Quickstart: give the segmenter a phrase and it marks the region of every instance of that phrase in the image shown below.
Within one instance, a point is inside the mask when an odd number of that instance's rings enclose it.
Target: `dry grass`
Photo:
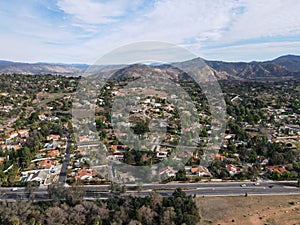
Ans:
[[[197,198],[197,204],[200,210],[201,218],[200,224],[225,225],[276,225],[293,225],[295,224],[300,225],[300,195],[287,195],[283,196],[275,195],[273,196],[264,196],[232,197],[211,197]]]

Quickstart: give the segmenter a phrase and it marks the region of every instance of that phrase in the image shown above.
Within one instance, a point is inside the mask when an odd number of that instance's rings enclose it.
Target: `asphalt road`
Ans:
[[[162,184],[146,184],[142,185],[141,190],[137,192],[136,186],[132,185],[127,186],[127,191],[121,195],[147,196],[154,190],[162,196],[171,196],[176,188],[182,188],[188,195],[205,196],[244,196],[247,192],[247,195],[279,195],[300,194],[300,189],[296,186],[296,182],[277,182],[269,181],[267,182],[263,182],[256,186],[253,182],[229,182],[207,183],[192,183]],[[109,192],[109,187],[107,184],[102,186],[85,186],[86,191],[85,198],[90,199],[107,198],[113,194]],[[12,188],[0,188],[0,200],[15,200],[17,199],[28,200],[28,194],[24,187],[13,191]],[[33,192],[33,199],[38,201],[49,200],[47,189],[47,187],[40,187]],[[241,184],[247,184],[243,188]]]
[[[70,149],[72,142],[72,140],[69,134],[67,137],[67,142],[65,154],[65,157],[62,163],[61,171],[59,175],[59,181],[60,183],[64,183],[66,182],[66,178],[67,176],[66,172],[70,159]]]

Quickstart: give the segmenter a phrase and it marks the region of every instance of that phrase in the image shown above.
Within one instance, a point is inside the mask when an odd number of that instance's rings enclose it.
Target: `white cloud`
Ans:
[[[135,15],[132,20],[125,20],[115,24],[111,27],[112,31],[93,38],[86,42],[77,49],[74,50],[82,51],[82,55],[90,60],[94,60],[117,47],[130,43],[147,40],[162,41],[178,44],[201,56],[206,55],[221,59],[234,60],[242,59],[249,60],[257,58],[262,58],[263,54],[266,58],[272,55],[279,55],[285,48],[292,52],[292,43],[286,44],[282,44],[278,47],[280,43],[273,44],[269,47],[263,44],[258,47],[267,47],[264,53],[259,51],[250,45],[224,48],[216,47],[212,50],[203,50],[216,46],[229,45],[242,40],[250,41],[254,39],[265,37],[292,35],[296,35],[300,27],[300,21],[297,16],[300,1],[286,0],[288,1],[275,0],[262,2],[257,0],[249,1],[220,1],[213,1],[205,0],[199,1],[164,0],[156,2],[142,14]],[[126,7],[123,3],[122,9],[116,11],[126,13]],[[300,53],[300,49],[296,49],[295,53]],[[97,12],[92,10],[92,14]],[[86,26],[81,22],[81,26]],[[228,53],[224,49],[230,50]],[[109,15],[118,15],[113,13]],[[113,8],[114,1],[111,6]]]
[[[244,13],[238,15],[238,17],[229,29],[228,32],[224,33],[224,41],[229,42],[251,39],[266,37],[300,35],[300,21],[299,17],[300,5],[300,1],[296,0],[267,0],[263,1],[257,0],[252,0],[250,1],[246,1],[243,3],[244,9]]]
[[[132,24],[128,24],[123,31],[124,33],[133,35],[138,39],[151,39],[168,41],[178,43],[185,41],[187,39],[193,39],[198,38],[207,40],[207,38],[211,38],[220,35],[225,27],[226,27],[230,24],[231,18],[230,11],[239,4],[234,1],[207,1],[209,0],[198,1],[164,0],[166,1],[157,1],[153,10],[145,14],[142,19]]]
[[[67,14],[72,15],[78,23],[82,23],[88,25],[105,24],[119,21],[118,17],[126,15],[127,12],[133,8],[135,8],[142,2],[138,1],[130,1],[118,0],[101,2],[97,1],[89,0],[81,1],[83,0],[59,0],[56,5]]]
[[[300,31],[300,21],[298,16],[300,9],[300,0],[268,0],[264,1],[254,0],[249,1],[243,0],[185,0],[159,0],[151,2],[143,0],[117,0],[113,1],[79,0],[57,0],[57,2],[32,2],[25,4],[20,0],[10,0],[19,2],[20,7],[16,9],[15,4],[7,2],[0,2],[0,20],[2,31],[0,31],[1,49],[1,58],[22,60],[27,61],[44,61],[85,62],[92,63],[104,54],[122,45],[139,41],[162,41],[180,45],[201,56],[205,55],[215,58],[236,60],[262,58],[261,55],[272,56],[289,51],[296,54],[300,54],[300,50],[295,42],[299,41]],[[281,42],[271,47],[261,43],[260,47],[266,47],[266,50],[255,51],[255,47],[251,49],[249,43],[275,42]],[[25,46],[26,54],[20,52],[21,46]],[[41,8],[49,10],[40,12]],[[296,47],[292,50],[293,42]],[[287,45],[283,43],[289,41]],[[15,49],[17,45],[20,49]]]
[[[152,40],[157,41],[163,41],[178,44],[183,43],[191,39],[192,42],[196,41],[198,47],[206,41],[212,41],[222,36],[224,29],[229,26],[234,16],[232,10],[240,6],[240,3],[233,1],[190,1],[173,0],[173,1],[166,0],[156,2],[145,14],[131,21],[126,21],[117,25],[118,30],[102,36],[98,39],[94,38],[84,44],[85,47],[91,51],[94,51],[89,53],[99,57],[104,53],[122,45],[138,41]]]

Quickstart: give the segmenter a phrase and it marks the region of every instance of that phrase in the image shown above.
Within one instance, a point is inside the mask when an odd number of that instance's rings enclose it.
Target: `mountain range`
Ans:
[[[170,65],[138,65],[140,66],[135,65],[128,67],[132,70],[142,71],[147,70],[150,68],[156,68],[162,71],[166,74],[175,73],[175,70],[172,66],[180,65],[184,65],[187,67],[192,66],[200,62],[204,62],[219,80],[226,79],[234,80],[235,79],[250,80],[263,79],[285,79],[300,78],[300,56],[292,55],[284,55],[272,60],[259,62],[255,61],[251,62],[229,62],[205,60],[200,58],[196,58],[188,61],[176,63]],[[59,74],[69,76],[83,75],[89,65],[85,64],[78,64],[32,63],[13,62],[0,60],[0,74],[10,74],[14,73],[25,74]],[[107,66],[93,66],[96,71],[97,67],[102,69],[108,67],[110,70],[115,68],[116,72],[115,76],[120,76],[120,71],[118,71],[119,66],[105,65]],[[128,73],[129,69],[121,69],[122,72]]]

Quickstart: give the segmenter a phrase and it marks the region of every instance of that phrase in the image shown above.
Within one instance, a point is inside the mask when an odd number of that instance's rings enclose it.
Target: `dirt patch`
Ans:
[[[300,225],[300,195],[286,195],[282,196],[278,195],[272,196],[264,196],[232,197],[211,197],[197,198],[197,204],[199,208],[201,217],[201,222],[198,224],[225,225],[276,225],[293,225],[295,224]]]

